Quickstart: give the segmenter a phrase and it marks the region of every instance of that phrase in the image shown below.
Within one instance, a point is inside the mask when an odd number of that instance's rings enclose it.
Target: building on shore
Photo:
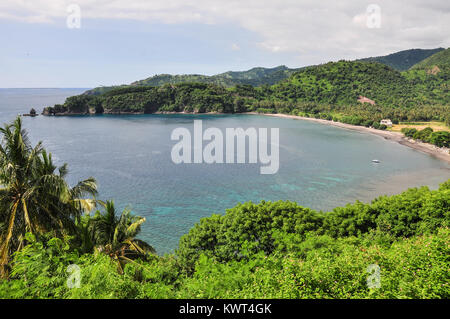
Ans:
[[[388,127],[392,127],[392,123],[393,124],[391,120],[389,119],[383,119],[380,121],[380,125],[386,125]]]

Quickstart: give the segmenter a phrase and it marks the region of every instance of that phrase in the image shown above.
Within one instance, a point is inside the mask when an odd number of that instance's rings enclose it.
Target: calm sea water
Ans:
[[[119,208],[129,207],[137,214],[148,218],[140,237],[152,244],[160,254],[169,252],[176,248],[180,236],[186,233],[199,219],[235,206],[238,202],[268,200],[291,200],[305,206],[324,211],[357,200],[369,201],[380,195],[398,193],[410,187],[425,185],[435,188],[450,177],[450,165],[430,156],[376,136],[310,122],[253,115],[147,115],[125,116],[102,115],[98,116],[46,117],[24,118],[24,124],[33,143],[42,140],[58,164],[69,163],[69,180],[72,184],[81,179],[93,176],[98,180],[101,199],[114,199]],[[173,164],[170,154],[174,142],[170,140],[171,131],[178,127],[187,127],[192,131],[193,119],[202,119],[204,128],[250,127],[263,128],[279,127],[280,131],[280,169],[276,175],[259,175],[260,164]],[[86,89],[0,89],[0,123],[12,121],[18,113],[27,113],[32,106],[41,111],[44,106],[63,102],[66,97],[82,92]],[[372,164],[371,159],[380,159],[381,164]]]

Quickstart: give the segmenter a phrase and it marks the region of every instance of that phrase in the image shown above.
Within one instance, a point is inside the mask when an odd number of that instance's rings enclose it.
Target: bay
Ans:
[[[410,187],[425,185],[435,188],[450,177],[450,165],[430,156],[377,136],[306,121],[270,117],[259,115],[121,115],[79,116],[22,118],[33,144],[42,140],[57,164],[69,163],[69,183],[92,176],[97,178],[101,200],[114,199],[118,208],[130,207],[135,214],[148,218],[139,237],[154,245],[159,254],[171,252],[176,248],[180,237],[202,218],[215,213],[223,214],[227,208],[234,207],[238,202],[268,200],[290,200],[314,209],[326,211],[356,200],[369,201],[380,195],[398,193]],[[280,167],[278,173],[273,175],[260,175],[260,164],[174,164],[171,159],[171,149],[176,142],[169,139],[174,128],[185,127],[192,131],[194,118],[203,120],[204,129],[209,127],[226,128],[280,128]],[[11,122],[18,113],[27,113],[32,106],[40,112],[44,106],[61,103],[69,96],[82,93],[86,89],[0,89],[0,123]],[[379,164],[371,163],[372,159],[380,160]]]

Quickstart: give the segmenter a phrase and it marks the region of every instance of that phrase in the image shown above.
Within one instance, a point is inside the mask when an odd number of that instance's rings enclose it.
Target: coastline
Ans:
[[[371,134],[383,137],[387,140],[391,140],[400,144],[414,149],[433,156],[439,159],[450,163],[450,155],[448,149],[440,148],[428,143],[425,143],[406,138],[402,133],[375,129],[362,126],[358,126],[339,122],[335,122],[327,120],[298,116],[294,115],[280,114],[262,114],[253,112],[243,113],[246,114],[254,114],[299,120],[305,120],[324,124],[352,130]]]
[[[337,127],[371,134],[383,137],[384,139],[393,141],[421,152],[428,154],[448,163],[450,163],[450,156],[449,149],[444,148],[440,148],[431,144],[422,142],[407,138],[401,133],[371,128],[326,120],[278,113],[274,114],[251,112],[236,113],[235,114],[260,115],[292,119],[309,121]],[[199,115],[197,114],[214,115],[230,114],[232,113],[209,112],[202,113],[158,111],[150,114],[184,114]],[[143,112],[107,112],[103,114],[118,115],[139,115],[146,114]],[[52,115],[54,116],[92,115],[97,115],[90,113],[61,113],[57,114]],[[41,114],[45,116],[53,116],[48,114]]]

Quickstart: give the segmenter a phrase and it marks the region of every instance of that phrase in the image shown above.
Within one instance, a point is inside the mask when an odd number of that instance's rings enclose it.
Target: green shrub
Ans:
[[[27,245],[15,255],[9,280],[0,280],[0,298],[345,298],[450,298],[449,267],[450,179],[432,192],[427,187],[413,188],[399,195],[379,197],[369,204],[359,202],[334,209],[327,213],[317,212],[288,201],[245,203],[228,210],[225,215],[215,215],[203,219],[182,238],[176,254],[162,257],[153,254],[146,261],[137,260],[127,263],[122,274],[118,271],[118,263],[104,253],[80,254],[70,238],[63,239],[44,237],[39,240],[27,234]],[[80,268],[80,288],[69,288],[66,283],[69,278],[68,266],[74,264]],[[369,288],[367,284],[369,276],[368,268],[371,264],[380,268],[380,288]]]

